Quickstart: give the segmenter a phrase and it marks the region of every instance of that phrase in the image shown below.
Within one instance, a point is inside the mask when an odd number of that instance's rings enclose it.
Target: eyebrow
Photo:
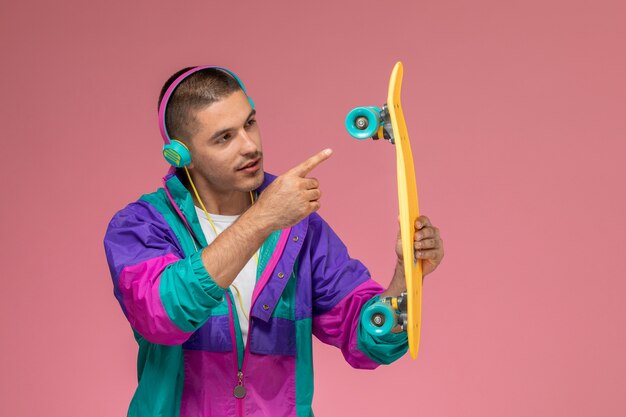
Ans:
[[[228,127],[228,128],[221,129],[211,136],[210,141],[212,141],[224,134],[233,129],[232,127]],[[249,119],[256,115],[256,110],[252,109],[248,116],[247,115],[246,121],[251,120]]]

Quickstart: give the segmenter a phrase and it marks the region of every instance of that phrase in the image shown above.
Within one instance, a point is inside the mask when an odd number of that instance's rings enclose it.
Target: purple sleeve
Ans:
[[[383,288],[371,278],[368,270],[360,261],[350,258],[347,249],[341,240],[330,227],[317,213],[312,213],[309,226],[312,240],[311,264],[312,268],[313,308],[313,334],[323,342],[340,348],[347,362],[355,368],[372,369],[380,365],[359,348],[358,337],[358,330],[360,326],[360,316],[363,306],[376,296],[383,292]]]
[[[199,252],[185,258],[177,239],[161,214],[145,201],[139,201],[129,205],[117,213],[110,222],[104,240],[104,246],[113,282],[115,295],[132,327],[147,340],[153,343],[175,345],[183,343],[208,317],[209,308],[217,304],[223,295],[223,290],[216,285],[208,275],[200,258]]]

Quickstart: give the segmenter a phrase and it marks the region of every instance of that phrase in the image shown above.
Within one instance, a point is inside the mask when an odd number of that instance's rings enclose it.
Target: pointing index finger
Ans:
[[[304,177],[322,162],[329,158],[332,153],[332,149],[328,148],[311,157],[292,169],[291,171],[300,177]]]

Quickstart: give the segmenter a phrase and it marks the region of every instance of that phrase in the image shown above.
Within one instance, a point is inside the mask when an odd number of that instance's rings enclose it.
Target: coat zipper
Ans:
[[[243,417],[243,401],[247,393],[244,383],[245,374],[244,371],[246,367],[248,356],[248,350],[250,336],[252,328],[251,320],[248,324],[248,332],[245,343],[241,369],[239,369],[238,360],[238,355],[237,340],[234,322],[236,315],[231,301],[232,293],[228,288],[229,297],[227,297],[231,322],[230,331],[231,329],[231,337],[233,345],[235,373],[236,375],[235,386],[233,390],[233,394],[236,399],[237,413],[238,417]],[[278,260],[281,256],[286,244],[289,235],[292,228],[290,227],[282,232],[277,245],[280,250],[272,255],[265,269],[270,271],[263,271],[269,275],[274,269]],[[259,289],[256,285],[253,293],[253,297],[250,309],[250,318],[252,317],[251,313],[259,293],[267,283],[269,278],[261,279],[261,285]]]
[[[251,326],[249,322],[248,332],[244,349],[243,359],[241,368],[240,370],[238,360],[239,358],[237,344],[237,339],[234,322],[235,316],[231,299],[232,294],[229,289],[229,295],[227,298],[231,323],[230,329],[233,346],[235,374],[236,375],[235,384],[233,391],[233,395],[236,399],[237,416],[243,417],[243,401],[247,393],[247,391],[244,385],[244,372],[247,361],[249,340],[251,331]]]

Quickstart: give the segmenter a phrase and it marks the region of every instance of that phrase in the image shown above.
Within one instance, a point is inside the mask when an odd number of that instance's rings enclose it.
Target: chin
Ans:
[[[251,189],[254,190],[260,187],[262,184],[264,180],[264,176],[265,177],[263,168],[261,167],[257,172],[253,178],[254,180],[254,187]]]
[[[243,192],[247,192],[255,190],[261,186],[264,180],[264,170],[260,169],[252,176],[250,176],[243,180],[240,179],[238,185],[236,188]]]

